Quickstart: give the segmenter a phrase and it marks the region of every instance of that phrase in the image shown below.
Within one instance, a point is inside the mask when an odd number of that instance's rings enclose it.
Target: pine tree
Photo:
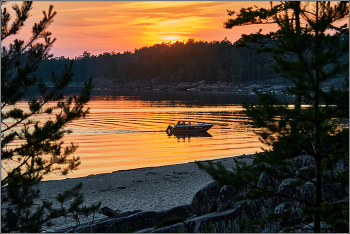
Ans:
[[[282,197],[300,202],[304,204],[303,212],[306,217],[313,217],[314,232],[321,232],[320,225],[321,221],[329,223],[335,230],[348,232],[348,199],[335,202],[328,202],[323,199],[323,187],[328,186],[335,186],[339,188],[344,198],[348,197],[349,169],[337,170],[334,165],[340,161],[348,161],[349,141],[349,127],[340,127],[340,121],[348,122],[349,112],[348,33],[348,25],[336,26],[338,21],[349,16],[349,9],[348,2],[282,2],[268,9],[243,8],[235,19],[231,19],[226,22],[226,27],[231,28],[235,26],[254,24],[275,23],[280,27],[277,31],[266,34],[261,34],[261,30],[256,33],[242,36],[239,43],[244,46],[249,46],[255,43],[259,43],[258,52],[272,53],[274,64],[274,70],[283,77],[293,82],[294,86],[287,88],[286,92],[299,98],[289,103],[280,101],[275,94],[265,94],[255,91],[259,97],[258,103],[249,105],[244,103],[245,113],[251,118],[261,140],[268,148],[257,154],[252,165],[244,165],[237,162],[237,166],[230,172],[219,164],[197,164],[221,184],[228,184],[237,189],[250,188],[249,192],[242,199],[254,199],[270,195]],[[273,181],[282,181],[289,178],[295,179],[291,185],[297,188],[311,182],[315,188],[314,198],[311,202],[291,194],[285,194],[279,193],[270,187],[266,188],[257,184],[259,179],[264,173]],[[293,159],[304,154],[311,156],[316,166],[296,173],[293,169]],[[333,87],[328,90],[322,90],[322,84],[330,79],[344,75],[344,87],[337,90]],[[308,178],[306,174],[314,174],[314,178]],[[229,11],[229,15],[234,15],[234,12]],[[328,31],[334,32],[331,36]],[[291,103],[295,108],[290,108]]]
[[[100,203],[88,207],[82,206],[83,198],[80,192],[81,184],[57,196],[57,201],[62,204],[61,208],[57,209],[52,208],[52,203],[44,201],[42,205],[33,208],[33,200],[39,196],[40,191],[32,187],[46,175],[50,173],[55,173],[62,176],[72,170],[76,170],[80,163],[79,157],[70,157],[76,150],[78,146],[72,142],[70,146],[63,146],[62,136],[72,131],[63,128],[69,123],[85,116],[89,112],[84,106],[90,100],[91,80],[87,83],[79,96],[71,96],[65,99],[62,92],[72,78],[72,62],[67,66],[59,77],[52,73],[52,81],[54,86],[50,88],[40,79],[33,75],[41,60],[53,57],[49,52],[55,40],[51,38],[51,32],[47,31],[56,14],[51,4],[47,13],[43,11],[43,19],[33,26],[32,35],[27,42],[16,39],[7,47],[2,47],[1,56],[1,164],[2,168],[1,185],[1,198],[2,206],[6,208],[1,217],[2,232],[39,232],[44,224],[49,225],[51,219],[62,216],[71,216],[78,221],[78,215],[87,215],[96,211],[99,207]],[[32,2],[25,2],[19,7],[16,3],[12,6],[17,15],[10,26],[9,24],[11,17],[6,8],[2,8],[1,23],[1,40],[17,34],[24,25],[32,8]],[[30,87],[36,87],[40,94],[38,98],[34,98],[27,102],[28,108],[20,109],[18,103],[24,104],[23,98]],[[69,199],[74,199],[69,208],[64,208],[63,203]]]

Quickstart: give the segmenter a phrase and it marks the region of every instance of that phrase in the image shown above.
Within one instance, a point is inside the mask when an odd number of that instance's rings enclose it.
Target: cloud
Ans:
[[[65,48],[75,51],[96,51],[103,48],[106,51],[129,50],[158,43],[174,38],[177,40],[186,40],[191,37],[203,40],[222,40],[225,36],[234,37],[233,41],[238,39],[244,28],[225,30],[222,25],[229,17],[226,12],[227,9],[234,10],[238,10],[243,6],[270,4],[267,2],[250,2],[224,1],[220,2],[216,1],[140,1],[136,2],[130,1],[59,1],[48,2],[35,1],[31,19],[25,24],[29,26],[36,22],[42,17],[42,10],[47,10],[50,4],[54,5],[57,15],[49,29],[58,40],[53,48],[59,47],[55,51],[63,52]],[[29,30],[22,30],[28,34]]]

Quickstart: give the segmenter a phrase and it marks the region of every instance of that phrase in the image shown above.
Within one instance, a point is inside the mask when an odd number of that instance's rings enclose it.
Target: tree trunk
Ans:
[[[314,128],[315,134],[314,147],[316,170],[316,178],[315,201],[315,207],[320,207],[321,203],[321,176],[322,172],[321,167],[321,156],[318,151],[317,147],[319,143],[319,138],[318,134],[320,126],[320,123],[318,119],[319,105],[319,69],[317,66],[315,69],[315,88],[314,93],[315,91],[314,102]],[[319,42],[318,17],[318,10],[319,4],[317,0],[316,5],[316,13],[315,36],[315,57],[318,57]],[[320,215],[316,212],[313,219],[314,225],[314,233],[320,233]]]

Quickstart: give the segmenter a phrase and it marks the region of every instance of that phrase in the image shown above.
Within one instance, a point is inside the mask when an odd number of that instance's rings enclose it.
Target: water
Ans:
[[[46,176],[44,180],[60,179],[86,176],[92,174],[108,173],[113,171],[174,164],[219,158],[237,155],[254,153],[261,150],[262,145],[255,134],[249,120],[244,114],[240,103],[244,100],[251,102],[255,100],[255,96],[237,96],[225,93],[153,92],[139,92],[124,94],[120,91],[94,91],[92,100],[88,104],[90,111],[86,118],[74,122],[66,126],[74,132],[64,137],[65,143],[74,142],[80,146],[74,155],[79,156],[82,162],[78,170],[64,177],[53,175]],[[197,122],[212,123],[213,127],[205,135],[184,135],[176,136],[167,134],[165,130],[169,124],[173,125],[179,120]]]

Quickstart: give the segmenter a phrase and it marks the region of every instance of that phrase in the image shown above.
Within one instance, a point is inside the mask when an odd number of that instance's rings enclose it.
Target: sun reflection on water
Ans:
[[[70,129],[74,132],[64,137],[65,144],[72,142],[79,144],[79,148],[74,155],[79,156],[82,162],[78,170],[63,178],[69,178],[85,176],[92,174],[108,173],[119,170],[183,163],[198,160],[212,159],[242,154],[256,153],[262,145],[253,131],[248,119],[243,113],[241,105],[192,106],[188,107],[181,104],[167,101],[156,102],[137,100],[129,100],[125,98],[114,99],[103,98],[89,102],[90,112],[85,119],[79,120],[68,125],[66,129]],[[208,135],[197,136],[183,135],[169,135],[164,131],[169,124],[174,125],[179,119],[194,122],[212,123],[213,127],[208,131]],[[55,175],[47,175],[44,180],[64,179]]]

